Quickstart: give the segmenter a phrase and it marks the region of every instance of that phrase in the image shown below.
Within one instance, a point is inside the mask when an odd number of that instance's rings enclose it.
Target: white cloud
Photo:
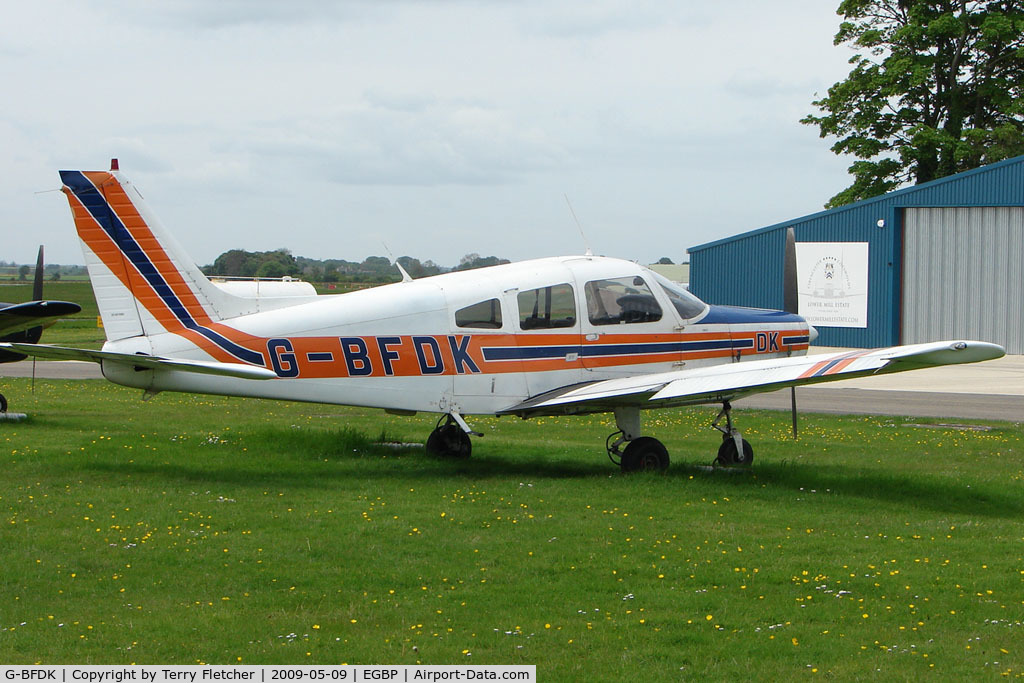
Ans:
[[[685,247],[815,210],[846,184],[846,160],[833,157],[814,129],[798,124],[814,97],[845,74],[847,52],[831,45],[839,20],[820,0],[738,1],[724,5],[621,1],[544,3],[472,0],[301,2],[250,0],[83,3],[47,1],[14,5],[0,27],[0,72],[5,74],[5,106],[0,116],[5,184],[0,191],[0,224],[20,227],[7,241],[5,259],[30,260],[40,240],[57,263],[81,261],[62,195],[34,193],[56,187],[57,168],[104,168],[113,155],[197,261],[209,263],[224,249],[290,246],[295,253],[356,259],[379,252],[382,237],[400,252],[452,265],[467,251],[523,258],[581,249],[562,195],[568,193],[600,252],[645,260],[668,254],[678,258]]]

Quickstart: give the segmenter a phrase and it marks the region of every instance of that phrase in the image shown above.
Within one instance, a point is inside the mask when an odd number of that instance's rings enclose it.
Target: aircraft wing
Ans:
[[[715,403],[788,387],[832,381],[874,374],[884,374],[936,366],[975,362],[1002,357],[1006,352],[1000,345],[975,341],[942,341],[921,344],[826,354],[751,361],[606,380],[567,386],[539,395],[500,413],[524,416],[601,412],[628,405],[649,408]]]
[[[0,336],[21,332],[34,327],[43,326],[56,319],[80,312],[81,308],[78,304],[61,301],[35,301],[9,305],[0,309]]]
[[[113,363],[156,370],[172,370],[249,379],[272,379],[277,377],[276,373],[264,367],[239,363],[228,363],[168,358],[156,356],[129,354],[37,344],[7,343],[0,343],[0,349],[53,360],[74,360],[96,362],[102,364]]]

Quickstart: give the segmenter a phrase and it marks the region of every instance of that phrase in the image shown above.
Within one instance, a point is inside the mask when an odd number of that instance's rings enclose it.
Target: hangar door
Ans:
[[[1024,354],[1024,207],[966,207],[962,208],[909,208],[904,210],[904,240],[901,341],[906,344],[945,339],[968,338],[1003,344],[1009,354]]]

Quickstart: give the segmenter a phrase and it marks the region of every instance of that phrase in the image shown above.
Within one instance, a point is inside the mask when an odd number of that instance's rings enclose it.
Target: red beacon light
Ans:
[[[119,163],[117,158],[112,158],[110,164],[110,170],[113,171],[118,171],[119,169]]]

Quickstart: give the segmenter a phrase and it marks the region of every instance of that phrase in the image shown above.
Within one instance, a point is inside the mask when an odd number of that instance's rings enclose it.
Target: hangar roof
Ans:
[[[1024,206],[1024,155],[1016,157],[924,183],[896,190],[882,195],[796,218],[729,237],[691,247],[687,251],[692,253],[762,233],[780,229],[826,217],[832,217],[849,211],[869,209],[873,205],[882,205],[880,209],[915,207],[986,206]],[[880,210],[879,217],[884,217]]]

